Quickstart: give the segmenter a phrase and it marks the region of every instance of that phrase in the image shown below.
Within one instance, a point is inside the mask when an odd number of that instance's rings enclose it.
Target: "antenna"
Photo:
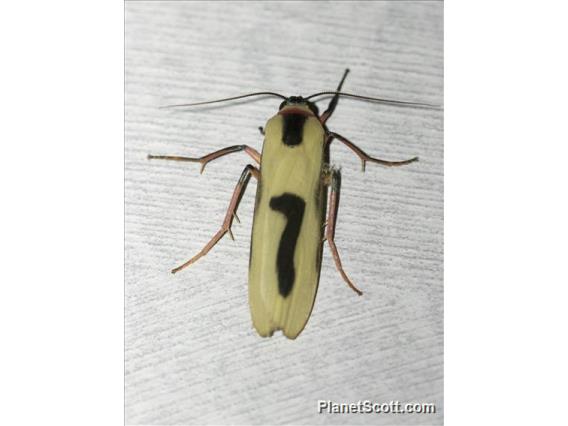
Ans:
[[[184,104],[169,105],[160,107],[161,108],[166,108],[187,107],[196,106],[217,103],[234,100],[240,99],[248,97],[259,96],[273,96],[278,97],[282,99],[287,99],[286,97],[277,93],[271,92],[255,92],[253,93],[226,98],[216,100],[200,102]]]
[[[401,101],[379,98],[370,97],[347,93],[329,91],[325,91],[310,95],[306,98],[304,98],[308,100],[315,97],[326,95],[335,95],[376,102],[386,104],[404,106],[411,106],[437,109],[440,107],[435,105],[423,103]]]

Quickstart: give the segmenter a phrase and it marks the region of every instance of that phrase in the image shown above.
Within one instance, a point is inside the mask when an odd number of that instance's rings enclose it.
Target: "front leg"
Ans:
[[[201,168],[200,172],[202,174],[207,163],[225,155],[245,150],[244,151],[258,164],[260,164],[261,158],[260,153],[253,148],[247,145],[237,145],[235,146],[230,146],[198,158],[190,157],[174,156],[152,155],[148,155],[148,159],[158,159],[191,162],[197,162],[201,164]]]
[[[221,228],[199,253],[183,264],[173,269],[171,272],[175,273],[190,265],[208,253],[210,249],[214,247],[217,242],[227,233],[234,239],[231,229],[233,218],[237,218],[236,211],[248,184],[251,176],[253,176],[258,180],[260,176],[260,170],[249,164],[244,169],[236,186]]]
[[[336,90],[336,93],[333,97],[328,106],[327,110],[322,114],[320,118],[320,122],[324,125],[333,113],[337,105],[339,99],[339,95],[337,92],[341,92],[342,87],[345,80],[350,70],[347,68],[344,73]]]

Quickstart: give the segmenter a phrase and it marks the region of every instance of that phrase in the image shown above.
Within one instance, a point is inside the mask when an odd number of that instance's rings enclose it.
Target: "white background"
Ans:
[[[123,207],[122,164],[122,9],[113,2],[90,7],[75,2],[10,4],[3,9],[0,26],[4,65],[1,69],[2,212],[0,325],[2,329],[1,374],[2,424],[122,424],[123,355],[122,300]],[[566,10],[532,2],[482,3],[459,9],[451,2],[446,5],[446,95],[445,100],[446,174],[446,299],[445,405],[447,424],[558,424],[567,421],[563,406],[567,376],[565,327],[566,273],[564,265],[566,238],[565,106],[567,69],[564,52]]]

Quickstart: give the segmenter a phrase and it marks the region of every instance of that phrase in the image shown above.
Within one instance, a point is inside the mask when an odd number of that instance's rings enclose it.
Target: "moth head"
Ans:
[[[301,96],[290,96],[283,101],[279,106],[279,110],[281,110],[285,107],[292,106],[302,106],[307,107],[317,116],[319,116],[319,111],[315,103],[311,102],[305,98]]]

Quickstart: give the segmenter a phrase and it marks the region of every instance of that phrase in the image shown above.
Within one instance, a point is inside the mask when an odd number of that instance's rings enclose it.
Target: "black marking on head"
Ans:
[[[284,114],[283,117],[283,137],[282,141],[285,145],[290,146],[294,146],[298,145],[302,143],[304,125],[306,120],[306,116],[301,114]]]
[[[308,102],[303,97],[299,96],[291,96],[287,98],[280,104],[279,109],[280,110],[286,106],[295,106],[306,105]]]
[[[294,256],[297,242],[301,227],[305,208],[305,201],[299,196],[289,193],[285,193],[280,196],[272,197],[270,201],[270,208],[285,215],[287,222],[281,237],[277,253],[276,264],[278,280],[278,287],[280,295],[286,298],[291,292],[294,284],[295,278]]]
[[[313,112],[316,117],[319,117],[319,111],[315,103],[307,100],[300,96],[290,96],[279,105],[279,110],[287,106],[306,106]]]

